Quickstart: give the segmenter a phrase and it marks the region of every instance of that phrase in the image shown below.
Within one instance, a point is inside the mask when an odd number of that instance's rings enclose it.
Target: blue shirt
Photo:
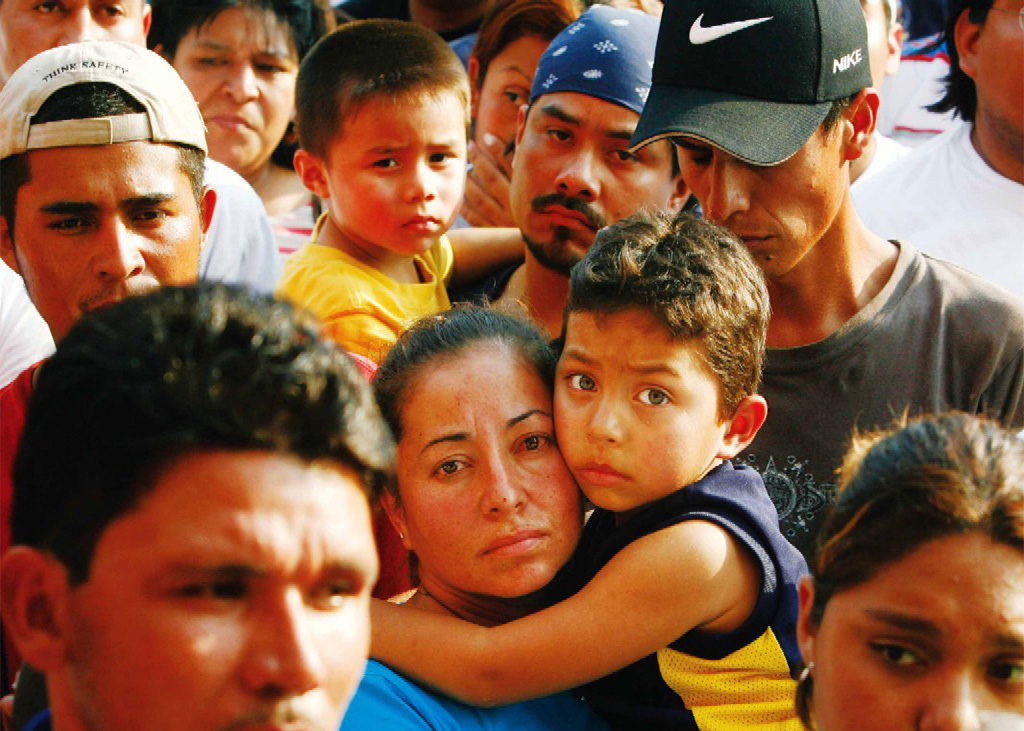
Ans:
[[[362,731],[366,729],[384,729],[402,731],[431,729],[437,731],[606,731],[607,727],[586,705],[568,693],[558,693],[542,698],[494,708],[476,708],[427,690],[382,664],[371,660],[341,725],[341,731]]]

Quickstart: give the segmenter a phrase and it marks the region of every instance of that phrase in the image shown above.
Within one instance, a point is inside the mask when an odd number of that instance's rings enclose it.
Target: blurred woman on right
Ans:
[[[800,588],[800,614],[797,636],[807,667],[798,686],[798,708],[807,727],[828,731],[884,729],[1024,729],[1024,441],[990,421],[957,412],[918,419],[889,432],[856,438],[842,468],[838,500],[822,531],[812,577],[805,578]]]

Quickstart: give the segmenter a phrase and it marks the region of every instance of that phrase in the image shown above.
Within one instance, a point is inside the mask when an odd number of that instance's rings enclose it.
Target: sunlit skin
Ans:
[[[195,282],[198,275],[200,251],[217,198],[211,190],[205,191],[202,209],[180,164],[179,147],[140,141],[105,145],[34,150],[27,153],[31,179],[17,191],[13,232],[7,219],[0,218],[0,253],[7,264],[21,274],[33,302],[49,326],[55,340],[59,340],[82,315],[98,307],[164,285],[183,285]]]
[[[222,10],[207,24],[192,29],[182,37],[171,61],[196,99],[206,125],[210,157],[230,167],[256,187],[267,172],[271,155],[283,137],[293,113],[295,89],[299,60],[292,42],[288,25],[268,10],[235,7]]]
[[[827,603],[819,626],[810,621],[808,610],[814,594],[807,579],[801,587],[801,612],[797,635],[804,659],[813,663],[813,707],[818,729],[828,731],[978,729],[986,711],[1024,713],[1024,553],[977,532],[931,540],[863,582],[835,594]]]
[[[721,385],[704,361],[703,346],[698,342],[673,338],[667,328],[644,310],[633,308],[611,313],[571,312],[566,320],[565,345],[557,367],[555,394],[556,429],[562,454],[585,495],[597,506],[624,515],[698,480],[724,459],[734,456],[739,450],[735,443],[732,419],[721,417]]]
[[[677,211],[686,199],[682,179],[671,177],[671,144],[663,140],[630,153],[629,140],[640,116],[630,109],[590,96],[569,91],[540,96],[528,112],[520,111],[510,198],[513,218],[530,245],[532,255],[565,273],[592,245],[597,229],[646,207]],[[558,194],[579,204],[569,208],[564,201],[537,206],[538,197]]]
[[[519,109],[528,103],[532,81],[540,58],[550,41],[538,36],[527,35],[514,40],[490,60],[482,79],[479,61],[471,55],[468,67],[472,91],[473,140],[476,160],[467,185],[465,209],[472,210],[474,201],[484,199],[500,209],[501,225],[513,226],[509,209],[508,184],[511,156],[517,129]],[[500,184],[493,183],[490,178],[477,179],[485,165],[500,178]],[[487,155],[490,160],[480,160]]]
[[[67,591],[61,602],[63,655],[56,668],[45,666],[56,727],[147,731],[161,729],[223,730],[300,728],[334,731],[360,678],[369,646],[369,593],[378,571],[367,503],[354,470],[335,464],[313,465],[273,452],[217,452],[188,454],[171,464],[136,508],[108,524],[97,545],[87,581]]]
[[[861,0],[861,6],[867,26],[868,52],[871,72],[872,84],[875,88],[880,88],[886,76],[895,74],[898,69],[902,44],[902,28],[898,23],[886,21],[885,3],[889,0]]]
[[[1024,185],[1024,33],[1019,24],[1020,0],[996,0],[982,25],[971,23],[965,11],[956,24],[954,38],[960,57],[960,68],[974,81],[978,103],[971,139],[982,158],[999,173]]]
[[[828,136],[819,129],[792,157],[774,166],[757,166],[749,164],[718,148],[694,138],[678,138],[679,158],[683,176],[700,202],[706,219],[728,228],[742,239],[769,279],[783,277],[798,267],[808,255],[826,255],[825,251],[814,252],[816,244],[829,232],[848,193],[848,183],[842,167],[845,162],[837,130]]]
[[[470,78],[474,89],[472,114],[474,123],[474,140],[478,145],[483,143],[483,134],[489,134],[498,139],[504,147],[514,142],[517,129],[517,121],[520,108],[528,103],[531,85],[540,58],[549,42],[537,36],[528,35],[519,38],[505,46],[491,61],[487,67],[485,75],[478,85],[479,65],[474,57],[470,58]]]
[[[401,281],[419,281],[410,258],[433,247],[455,219],[464,189],[466,158],[466,112],[460,97],[453,90],[393,99],[377,95],[365,101],[345,121],[331,143],[324,161],[306,150],[296,152],[295,166],[307,189],[330,201],[330,215],[318,243],[335,247]]]
[[[515,598],[535,592],[545,586],[572,554],[582,528],[580,494],[555,444],[550,390],[537,373],[508,347],[495,341],[485,341],[460,351],[422,371],[403,401],[397,459],[400,500],[386,502],[407,547],[418,555],[422,587],[448,607],[470,611],[482,602],[475,595]],[[494,398],[495,383],[501,384],[501,399]]]
[[[151,19],[151,9],[145,0],[3,0],[0,4],[0,86],[26,61],[44,50],[84,40],[119,40],[144,46]]]

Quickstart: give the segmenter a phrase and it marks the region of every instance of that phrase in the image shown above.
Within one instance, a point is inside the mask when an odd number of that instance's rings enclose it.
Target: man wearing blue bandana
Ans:
[[[638,11],[599,5],[591,8],[553,40],[540,60],[532,86],[529,106],[520,110],[511,184],[511,212],[526,244],[525,262],[482,283],[475,293],[500,302],[518,301],[526,305],[532,317],[552,335],[560,331],[570,268],[585,255],[600,228],[645,208],[679,212],[688,197],[670,143],[660,142],[631,153],[629,143],[650,88],[658,19]]]

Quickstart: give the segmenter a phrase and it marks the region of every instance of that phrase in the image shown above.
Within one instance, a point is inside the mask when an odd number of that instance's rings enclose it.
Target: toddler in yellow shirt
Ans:
[[[456,258],[446,233],[458,212],[465,182],[470,93],[466,75],[457,56],[437,34],[409,22],[375,20],[349,23],[322,39],[305,57],[298,75],[296,91],[296,125],[300,146],[293,163],[306,188],[329,202],[313,233],[311,241],[287,260],[275,294],[318,315],[326,333],[349,351],[380,361],[401,332],[416,319],[449,308],[445,285],[458,259],[460,275],[474,276],[477,268],[493,265],[494,250],[482,256],[460,250]]]

